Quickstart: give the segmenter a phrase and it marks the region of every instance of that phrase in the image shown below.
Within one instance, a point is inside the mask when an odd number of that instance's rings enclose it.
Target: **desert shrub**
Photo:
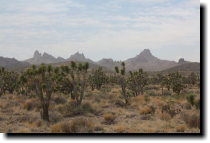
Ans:
[[[151,120],[152,119],[151,115],[148,114],[146,115],[141,116],[141,120]]]
[[[146,92],[148,96],[159,96],[159,95],[155,90],[151,90]]]
[[[92,133],[94,129],[93,123],[87,119],[81,118],[77,119],[75,119],[71,122],[70,127],[72,133]]]
[[[149,85],[145,87],[145,90],[149,91],[152,90],[159,90],[159,87],[155,86],[156,85],[150,86]]]
[[[95,110],[93,109],[92,105],[88,102],[87,102],[83,104],[79,105],[74,101],[72,101],[67,104],[66,105],[64,108],[64,111],[63,112],[65,117],[71,117],[81,115],[88,113],[94,113]]]
[[[97,132],[100,131],[104,131],[104,128],[100,126],[97,126],[93,129]]]
[[[39,108],[40,107],[39,102],[37,99],[32,98],[27,100],[23,103],[23,108],[29,111],[36,109],[34,108]]]
[[[163,96],[171,96],[172,95],[170,91],[166,90],[164,91],[163,92]]]
[[[121,125],[116,126],[114,129],[115,132],[118,133],[126,133],[128,128],[126,125],[121,124]]]
[[[60,121],[63,117],[61,113],[55,111],[51,111],[50,113],[49,111],[50,117],[50,121],[52,122],[56,122]]]
[[[180,125],[176,127],[176,132],[184,132],[186,128],[185,125]]]
[[[146,106],[140,109],[140,114],[143,115],[150,114],[154,114],[155,112],[155,108],[152,106]]]
[[[181,114],[181,117],[184,122],[185,120],[185,123],[189,126],[187,127],[194,128],[200,128],[200,115],[195,113],[189,113],[185,112]]]
[[[61,96],[55,96],[57,97],[53,98],[53,101],[57,104],[64,104],[68,101],[67,100],[65,97]]]
[[[182,105],[178,104],[179,103],[172,101],[168,101],[170,102],[166,102],[168,103],[166,104],[161,107],[161,111],[162,113],[166,113],[170,114],[170,115],[172,118],[177,115],[177,114],[181,112],[182,108],[183,108]]]
[[[196,100],[194,104],[196,108],[196,109],[200,109],[200,99],[199,99],[197,100]]]
[[[193,109],[192,108],[191,104],[189,103],[184,103],[183,105],[184,109],[189,110]]]
[[[160,116],[161,121],[162,120],[169,121],[171,118],[170,114],[166,113],[161,113]]]
[[[107,113],[103,115],[103,116],[105,123],[110,124],[114,123],[114,122],[116,118],[116,116],[111,113]]]
[[[144,100],[146,103],[150,102],[150,97],[147,95],[144,96]]]
[[[78,118],[76,119],[75,119],[70,122],[64,122],[58,123],[52,126],[51,127],[51,132],[54,133],[92,133],[94,129],[93,123],[90,121],[86,119],[82,118]]]
[[[116,106],[121,107],[125,107],[126,105],[123,101],[119,100],[115,100],[114,103]]]
[[[195,100],[195,95],[188,95],[186,98],[189,104],[190,103],[193,107]]]

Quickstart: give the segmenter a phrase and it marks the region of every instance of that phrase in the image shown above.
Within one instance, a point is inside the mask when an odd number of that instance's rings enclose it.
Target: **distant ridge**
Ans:
[[[25,60],[25,62],[29,62],[27,63],[38,65],[43,63],[47,64],[56,63],[63,62],[66,60],[60,57],[58,58],[56,58],[49,54],[44,52],[44,53],[43,55],[36,50],[34,53],[34,56],[32,58]]]
[[[84,54],[78,52],[76,53],[75,54],[70,56],[67,60],[67,61],[71,61],[82,62],[95,63],[93,61],[85,57]]]
[[[173,61],[161,60],[154,56],[152,54],[149,49],[144,49],[140,54],[133,58],[131,58],[125,61],[125,63],[128,69],[131,70],[136,70],[140,68],[144,69],[146,71],[161,71],[165,69],[170,68],[174,66],[177,66],[178,64],[177,62]]]
[[[194,62],[190,63],[186,63],[170,68],[162,71],[166,72],[170,72],[183,71],[190,71],[199,72],[200,70],[200,63]]]
[[[15,70],[20,71],[20,70],[25,68],[29,66],[30,66],[30,64],[26,62],[21,62],[17,60],[14,58],[10,58],[0,57],[0,67],[3,67],[10,70]]]
[[[200,70],[199,65],[201,64],[197,63],[193,63],[189,61],[185,61],[182,57],[178,62],[173,61],[165,60],[160,59],[154,56],[149,49],[145,49],[136,56],[132,58],[130,58],[124,61],[115,61],[112,59],[104,59],[97,61],[99,62],[94,62],[93,60],[86,58],[84,54],[78,52],[72,55],[67,59],[60,57],[57,58],[45,52],[42,55],[37,49],[34,53],[33,57],[22,62],[15,60],[17,59],[13,59],[5,58],[1,57],[0,62],[0,66],[13,68],[20,67],[26,67],[33,64],[38,65],[43,63],[48,64],[58,65],[67,64],[71,61],[80,62],[82,63],[87,62],[93,65],[92,67],[102,67],[108,71],[114,71],[114,67],[116,66],[120,66],[121,62],[125,62],[126,66],[126,70],[129,71],[137,70],[141,68],[145,71],[163,71],[170,70],[168,71],[185,70]]]

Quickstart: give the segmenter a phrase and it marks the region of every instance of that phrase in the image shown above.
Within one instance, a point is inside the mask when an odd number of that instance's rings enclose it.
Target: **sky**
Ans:
[[[20,60],[24,60],[32,57],[35,50],[42,52],[46,52],[56,57],[60,56],[66,58],[77,52],[84,53],[85,56],[95,61],[105,58],[111,58],[115,60],[124,60],[135,56],[145,49],[150,49],[151,53],[160,59],[173,60],[177,61],[180,58],[184,58],[187,60],[198,62],[200,61],[200,0],[0,0],[0,56],[14,58]]]

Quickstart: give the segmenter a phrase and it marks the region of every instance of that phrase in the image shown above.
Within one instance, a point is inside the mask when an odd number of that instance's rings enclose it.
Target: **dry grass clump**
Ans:
[[[134,102],[138,105],[140,105],[144,103],[144,96],[137,96],[133,98]]]
[[[149,90],[145,93],[149,96],[159,96],[161,94],[155,90]]]
[[[76,119],[75,119],[70,122],[64,122],[58,123],[52,126],[51,125],[51,129],[52,133],[92,133],[94,129],[93,124],[92,122],[86,119],[82,118],[78,118]]]
[[[23,108],[29,111],[33,110],[34,109],[39,107],[40,105],[39,106],[39,101],[36,99],[32,98],[27,100],[23,103]]]
[[[186,128],[186,126],[184,125],[180,125],[176,127],[176,132],[184,132]]]
[[[87,113],[94,113],[95,111],[91,104],[88,102],[84,103],[80,105],[76,105],[78,104],[74,101],[72,101],[68,103],[61,109],[63,109],[62,113],[63,113],[65,117],[71,117],[81,115],[83,115]]]
[[[146,106],[142,108],[140,108],[140,113],[141,115],[154,114],[155,112],[155,108],[152,106]]]
[[[65,97],[61,96],[57,96],[53,98],[53,101],[57,104],[64,104],[68,101],[67,100]]]
[[[14,132],[16,133],[31,133],[31,130],[27,128],[23,128],[21,129],[18,130]]]
[[[126,125],[122,124],[117,126],[114,128],[114,131],[117,133],[126,133],[128,129],[128,127]]]
[[[63,117],[62,114],[56,111],[50,111],[49,115],[50,114],[49,118],[50,116],[50,121],[52,122],[56,122],[60,121]]]
[[[181,117],[184,122],[185,120],[185,123],[189,126],[187,127],[194,128],[199,128],[200,130],[200,113],[189,113],[185,112],[181,114]]]
[[[160,113],[160,119],[165,121],[169,121],[171,118],[170,114],[163,112],[164,113]]]
[[[111,113],[107,113],[103,115],[105,123],[110,124],[114,123],[114,122],[116,118],[116,116]]]

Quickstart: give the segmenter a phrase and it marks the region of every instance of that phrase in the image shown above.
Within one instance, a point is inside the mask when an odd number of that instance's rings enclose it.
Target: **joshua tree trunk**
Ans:
[[[42,119],[46,121],[49,121],[49,115],[48,110],[48,106],[44,105],[42,111],[43,109],[42,115]]]
[[[162,97],[163,95],[163,86],[162,88]]]

